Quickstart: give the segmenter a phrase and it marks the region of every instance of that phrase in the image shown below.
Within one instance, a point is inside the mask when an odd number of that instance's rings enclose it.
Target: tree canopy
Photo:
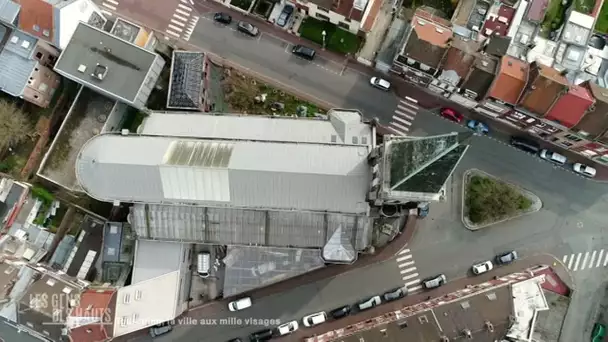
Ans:
[[[32,131],[32,126],[27,114],[22,111],[13,103],[0,99],[0,149],[6,149],[17,145],[29,138]]]
[[[511,186],[508,184],[488,177],[476,176],[470,177],[468,185],[466,202],[468,209],[468,215],[471,222],[478,223],[497,221],[504,218],[515,215],[520,211],[530,208],[532,202]]]

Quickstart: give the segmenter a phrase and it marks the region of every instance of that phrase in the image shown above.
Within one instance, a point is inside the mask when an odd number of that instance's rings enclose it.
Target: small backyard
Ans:
[[[573,2],[574,10],[578,12],[586,14],[590,14],[592,13],[595,6],[595,4],[596,0],[574,0]]]
[[[550,0],[547,9],[545,16],[541,24],[539,35],[546,39],[552,38],[552,32],[558,31],[564,23],[566,19],[566,13],[571,4],[570,0],[564,5],[562,0]],[[588,0],[577,0],[575,1],[583,2]]]
[[[330,22],[317,19],[311,17],[307,17],[302,21],[299,32],[301,37],[309,40],[321,46],[324,46],[323,31],[325,31],[325,48],[332,51],[343,54],[353,54],[358,51],[362,43],[361,38],[354,34],[338,27]]]

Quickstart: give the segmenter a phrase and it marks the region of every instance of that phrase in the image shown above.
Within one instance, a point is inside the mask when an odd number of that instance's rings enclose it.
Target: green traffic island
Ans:
[[[531,192],[517,185],[507,182],[487,173],[477,169],[471,169],[464,172],[463,182],[462,221],[466,228],[470,230],[476,230],[484,228],[539,211],[542,207],[542,202],[540,198]]]

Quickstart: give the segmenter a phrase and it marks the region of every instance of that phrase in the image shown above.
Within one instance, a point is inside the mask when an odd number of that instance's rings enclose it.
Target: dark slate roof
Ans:
[[[173,56],[171,70],[171,76],[167,104],[167,108],[176,109],[191,109],[195,110],[200,108],[201,104],[202,85],[204,68],[204,54],[200,52],[180,51],[174,51]]]
[[[507,51],[511,42],[511,37],[496,36],[492,36],[484,50],[487,53],[494,56],[501,57],[507,54]]]
[[[443,57],[447,49],[430,43],[419,38],[415,30],[412,31],[407,44],[405,48],[404,55],[417,61],[425,64],[433,68],[437,68]]]

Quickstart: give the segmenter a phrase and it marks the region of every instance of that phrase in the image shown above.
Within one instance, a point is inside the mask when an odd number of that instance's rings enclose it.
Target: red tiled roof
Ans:
[[[543,20],[549,1],[550,0],[532,0],[532,1],[529,6],[528,11],[526,16],[529,21],[539,22]]]
[[[40,0],[17,0],[16,2],[20,4],[21,8],[19,15],[19,29],[31,35],[49,41],[54,41],[53,17],[54,9],[50,3]],[[45,30],[48,30],[49,36],[44,35]]]
[[[100,342],[112,337],[112,323],[114,319],[114,314],[115,296],[116,292],[114,289],[102,290],[97,290],[89,289],[81,294],[79,305],[71,310],[70,317],[99,318],[99,323],[91,323],[74,328],[70,330],[70,337],[72,341],[85,342]]]
[[[489,96],[507,103],[515,105],[518,101],[528,80],[529,64],[509,56],[502,57],[498,74],[487,96]]]
[[[427,42],[435,46],[441,47],[445,47],[452,37],[453,34],[451,28],[442,25],[434,22],[422,17],[414,16],[412,19],[412,25],[417,34],[419,39]]]
[[[479,42],[472,40],[465,40],[458,37],[454,37],[451,47],[448,50],[445,57],[442,68],[444,70],[454,70],[463,80],[468,74],[470,69],[475,61],[477,51],[480,46]]]
[[[588,110],[595,102],[595,100],[589,90],[585,87],[577,85],[571,85],[569,92],[561,96],[547,114],[547,119],[556,121],[569,128],[574,127],[581,120]]]
[[[485,21],[482,29],[481,34],[487,36],[491,34],[493,35],[497,34],[502,36],[506,36],[511,23],[515,13],[515,9],[509,6],[501,5],[499,9],[496,17],[489,18]],[[502,22],[498,19],[502,17],[506,19]],[[491,31],[491,33],[488,32]]]

